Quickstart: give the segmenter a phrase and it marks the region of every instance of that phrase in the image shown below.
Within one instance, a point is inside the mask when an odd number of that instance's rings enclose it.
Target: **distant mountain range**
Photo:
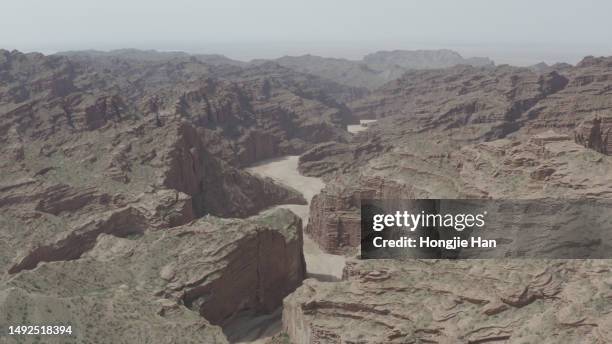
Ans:
[[[493,66],[494,62],[487,58],[464,58],[456,52],[451,50],[395,50],[393,51],[380,51],[365,56],[362,60],[356,61],[332,58],[328,58],[310,55],[281,57],[275,61],[281,65],[302,72],[312,74],[335,81],[341,84],[372,89],[379,87],[388,82],[397,79],[409,70],[420,69],[430,69],[445,68],[463,64],[475,66]]]
[[[457,65],[488,66],[494,66],[494,62],[487,58],[465,58],[455,51],[443,49],[445,50],[419,50],[411,51],[405,50],[381,51],[366,55],[362,60],[352,60],[333,58],[327,58],[310,55],[296,56],[287,56],[274,60],[279,64],[286,67],[332,80],[345,85],[373,89],[398,78],[410,70],[447,68]]]
[[[380,51],[366,55],[362,60],[351,60],[339,58],[329,58],[312,55],[292,56],[286,56],[276,59],[259,59],[246,62],[231,59],[222,55],[214,54],[190,54],[183,52],[161,52],[153,50],[121,49],[107,52],[93,50],[61,52],[57,54],[72,57],[78,56],[82,57],[87,56],[92,58],[107,57],[118,57],[124,59],[130,59],[154,61],[161,61],[176,58],[185,58],[190,57],[198,61],[213,65],[229,65],[243,67],[249,65],[257,65],[274,62],[284,67],[300,72],[318,76],[348,86],[370,89],[374,89],[400,77],[409,70],[448,68],[457,65],[468,65],[482,67],[493,67],[495,62],[485,57],[479,57],[465,58],[458,53],[449,49],[433,50],[404,50]]]
[[[118,49],[109,51],[89,50],[63,51],[56,54],[68,57],[86,57],[93,58],[114,57],[129,60],[134,60],[156,62],[179,58],[187,58],[191,57],[195,60],[213,65],[235,65],[240,66],[248,64],[245,62],[234,60],[219,54],[191,54],[179,51],[171,51],[165,52],[154,50],[126,49]]]

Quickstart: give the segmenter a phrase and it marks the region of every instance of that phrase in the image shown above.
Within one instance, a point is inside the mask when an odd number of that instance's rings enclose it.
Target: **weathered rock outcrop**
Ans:
[[[298,168],[301,173],[308,176],[321,177],[325,178],[336,173],[350,173],[377,156],[389,151],[392,147],[386,144],[380,136],[368,136],[364,134],[350,144],[334,142],[328,142],[317,145],[300,156]]]
[[[165,144],[166,150],[160,152],[161,164],[165,166],[161,171],[161,185],[180,191],[192,196],[195,216],[208,214],[243,217],[255,214],[260,211],[273,205],[284,203],[306,204],[305,198],[296,191],[287,188],[267,179],[263,179],[235,168],[212,156],[205,150],[203,141],[199,137],[195,128],[187,123],[182,123],[166,130],[167,135]]]
[[[0,132],[6,133],[14,127],[20,135],[26,132],[32,137],[47,138],[60,133],[78,133],[119,126],[126,122],[144,119],[159,127],[179,119],[187,120],[200,130],[208,145],[216,145],[210,153],[235,166],[244,167],[260,160],[286,154],[300,153],[322,141],[346,141],[345,125],[355,121],[349,109],[342,103],[354,90],[327,80],[296,72],[273,63],[245,67],[207,64],[200,59],[181,55],[141,59],[118,52],[116,57],[112,54],[71,53],[66,56],[45,56],[41,54],[25,54],[3,50],[0,73],[7,82],[0,87],[0,110],[3,115]],[[117,173],[116,178],[124,180],[124,176]]]
[[[304,174],[322,176],[329,184],[315,200],[311,209],[312,227],[307,229],[328,251],[339,252],[350,243],[356,243],[359,230],[356,225],[347,225],[356,219],[359,194],[365,190],[379,196],[386,191],[368,187],[373,180],[381,179],[396,190],[402,190],[401,198],[491,198],[586,197],[607,198],[611,196],[605,171],[610,161],[604,157],[597,157],[570,140],[572,135],[579,144],[603,152],[610,143],[606,139],[607,119],[598,124],[592,122],[593,115],[608,110],[610,84],[607,76],[612,71],[608,58],[586,58],[577,66],[537,73],[528,69],[505,66],[482,68],[460,66],[442,70],[411,71],[399,79],[384,86],[367,97],[351,104],[354,114],[363,118],[384,118],[345,144],[329,143],[315,147],[303,155],[300,161],[300,169]],[[581,168],[575,161],[583,161]]]
[[[404,261],[355,261],[345,268],[345,280],[337,283],[323,283],[310,279],[284,301],[283,328],[292,343],[417,343],[421,342],[452,343],[474,343],[497,342],[520,343],[598,343],[612,340],[612,320],[607,311],[612,305],[608,295],[610,270],[607,261],[502,260],[493,262],[484,260],[456,261],[435,261],[408,260]]]
[[[357,181],[349,178],[338,177],[330,181],[329,185],[311,200],[309,222],[306,228],[306,233],[318,243],[321,248],[327,252],[339,254],[352,252],[359,247],[361,238],[361,226],[360,207],[362,199],[392,199],[413,198],[417,197],[417,193],[408,185],[399,184],[393,181],[375,177],[362,179]]]
[[[603,154],[612,155],[612,117],[603,117],[605,118],[596,117],[591,120],[586,120],[579,125],[576,129],[574,135],[575,142],[586,147],[594,150]]]
[[[195,217],[192,211],[191,198],[184,194],[171,190],[162,190],[141,194],[133,198],[120,194],[112,196],[92,188],[81,189],[62,184],[48,185],[33,178],[2,187],[0,193],[0,220],[3,230],[0,236],[3,240],[0,246],[3,252],[0,262],[0,269],[10,274],[32,269],[42,262],[74,260],[79,258],[93,247],[98,236],[105,234],[121,237],[127,237],[139,234],[145,231],[173,227],[192,221]]]
[[[237,233],[230,230],[229,224],[222,224],[223,228],[214,232],[206,231],[200,234],[208,243],[208,252],[225,255],[225,266],[218,266],[218,257],[210,256],[209,261],[217,263],[205,273],[194,274],[191,262],[184,262],[184,267],[174,265],[163,271],[174,277],[169,281],[173,288],[167,292],[174,293],[179,291],[183,303],[188,307],[198,311],[212,323],[222,325],[227,323],[240,312],[271,313],[281,305],[282,299],[300,285],[307,272],[302,251],[303,241],[301,227],[301,219],[286,209],[280,209],[251,220],[251,224],[244,225],[233,223],[241,231]],[[201,276],[202,280],[195,280],[195,276]],[[199,235],[197,231],[189,235]],[[191,275],[184,275],[187,270]]]
[[[583,121],[597,116],[606,117],[612,112],[612,101],[610,95],[610,88],[612,84],[612,58],[608,57],[595,58],[591,57],[586,57],[573,68],[563,69],[561,73],[569,80],[564,89],[542,100],[530,110],[526,119],[526,129],[532,132],[537,132],[543,129],[550,129],[569,134]]]
[[[277,210],[248,220],[230,220],[211,218],[196,221],[169,231],[150,231],[123,237],[101,234],[92,243],[92,248],[78,260],[42,264],[32,270],[23,271],[0,284],[0,319],[4,324],[18,320],[25,323],[52,323],[58,319],[73,326],[73,336],[59,338],[57,343],[80,343],[90,341],[102,343],[115,343],[130,338],[131,343],[146,343],[151,342],[170,343],[179,340],[186,343],[227,343],[218,327],[211,325],[223,325],[241,312],[263,313],[272,311],[280,305],[283,298],[299,286],[305,275],[305,266],[302,250],[301,219],[287,210]]]
[[[530,115],[530,110],[540,101],[562,90],[568,83],[568,79],[554,71],[547,74],[538,74],[527,69],[507,66],[500,66],[492,69],[463,66],[459,66],[448,69],[415,71],[409,72],[363,99],[352,102],[351,107],[356,116],[364,119],[397,116],[408,117],[413,123],[413,129],[420,131],[442,130],[466,140],[494,139],[503,137],[517,130],[524,124],[523,119]]]
[[[57,319],[61,319],[61,326],[71,326],[72,335],[45,336],[44,342],[51,344],[101,343],[106,344],[126,342],[139,344],[152,343],[169,344],[178,342],[196,344],[200,343],[221,344],[229,344],[220,327],[214,326],[196,313],[171,301],[146,294],[126,284],[121,284],[114,288],[108,288],[86,281],[83,276],[91,276],[91,271],[72,265],[60,265],[65,269],[78,269],[82,276],[68,274],[64,270],[41,271],[27,282],[40,287],[33,290],[32,286],[20,287],[2,285],[0,292],[0,321],[7,324],[22,321],[33,323],[59,324]],[[67,284],[66,280],[52,280],[58,284],[50,293],[45,287],[41,287],[39,278],[48,276],[51,282],[52,272],[70,280],[71,290],[62,286]],[[4,343],[36,343],[36,336],[21,337],[4,335]]]
[[[546,132],[532,137],[528,140],[506,139],[480,143],[450,150],[446,147],[433,145],[425,146],[417,143],[398,146],[350,172],[329,176],[327,186],[311,201],[310,220],[306,231],[328,252],[340,253],[350,251],[360,244],[359,208],[361,199],[476,198],[510,199],[557,198],[573,198],[590,197],[608,199],[612,198],[611,180],[609,174],[601,173],[612,167],[611,161],[573,142],[568,135]]]

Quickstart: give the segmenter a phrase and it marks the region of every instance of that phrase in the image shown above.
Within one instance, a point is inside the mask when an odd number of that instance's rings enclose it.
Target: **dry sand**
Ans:
[[[300,174],[297,169],[299,156],[286,156],[261,162],[247,169],[249,172],[263,176],[270,177],[278,182],[292,187],[302,193],[309,203],[313,196],[317,194],[325,185],[321,179],[312,177],[307,177]],[[322,251],[319,247],[308,235],[304,235],[304,253],[307,266],[307,271],[310,277],[326,280],[335,280],[341,278],[345,260],[343,256],[328,254]],[[309,205],[280,205],[279,207],[290,209],[302,218],[304,226],[308,223]]]
[[[351,133],[357,133],[368,129],[368,124],[376,122],[376,120],[360,120],[360,124],[348,125],[347,127],[347,131]]]
[[[319,193],[321,189],[325,186],[324,182],[319,178],[309,177],[301,175],[298,171],[298,166],[299,156],[285,156],[283,157],[270,159],[258,163],[246,169],[248,171],[262,176],[269,177],[280,183],[290,186],[301,192],[308,201],[315,195]]]

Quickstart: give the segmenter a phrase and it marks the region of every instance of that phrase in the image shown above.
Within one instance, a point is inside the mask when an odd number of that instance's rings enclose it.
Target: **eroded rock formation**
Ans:
[[[117,342],[129,337],[131,342],[176,342],[178,332],[186,342],[227,343],[227,339],[219,327],[243,313],[258,314],[276,310],[285,296],[299,286],[305,275],[300,218],[283,210],[242,220],[279,203],[306,203],[302,195],[292,189],[245,172],[238,166],[294,150],[304,150],[320,140],[342,138],[351,112],[324,92],[317,93],[316,81],[296,81],[290,91],[291,74],[270,82],[269,99],[258,98],[264,75],[254,71],[251,79],[216,78],[237,66],[215,67],[189,57],[144,59],[112,56],[48,56],[1,50],[0,59],[0,113],[0,152],[4,158],[0,163],[0,310],[2,323],[72,323],[74,332],[71,342]],[[312,91],[299,95],[301,82]]]
[[[0,152],[4,158],[0,165],[0,323],[24,322],[51,323],[60,318],[76,327],[75,342],[175,342],[178,331],[187,342],[227,343],[221,328],[245,314],[270,313],[284,302],[283,325],[286,333],[275,339],[297,343],[514,342],[610,342],[609,269],[604,261],[389,261],[351,262],[340,282],[301,281],[305,275],[300,218],[287,211],[257,213],[278,203],[306,203],[295,190],[245,172],[240,168],[260,160],[287,154],[300,154],[300,172],[325,179],[327,186],[312,200],[307,231],[325,251],[353,256],[359,241],[359,203],[363,198],[612,198],[611,159],[594,151],[609,153],[608,119],[592,122],[593,114],[609,118],[610,58],[586,58],[576,66],[539,66],[536,71],[527,68],[458,66],[435,70],[413,70],[374,91],[346,86],[270,62],[241,63],[220,57],[131,51],[50,56],[0,50]],[[406,53],[373,54],[368,61],[405,72]],[[344,128],[360,119],[379,118],[367,130],[352,136]],[[440,55],[442,62],[455,59],[447,52]]]
[[[358,247],[360,241],[359,208],[361,199],[471,198],[516,199],[557,197],[573,199],[583,197],[612,198],[610,174],[600,172],[612,167],[612,161],[596,157],[587,149],[573,142],[568,135],[547,132],[531,137],[525,141],[505,139],[464,146],[455,150],[442,153],[437,151],[437,147],[430,147],[402,145],[370,161],[356,173],[337,174],[329,178],[326,187],[312,201],[310,211],[310,221],[306,231],[328,252],[338,253]]]
[[[563,90],[568,84],[568,78],[554,71],[546,74],[539,74],[524,68],[501,66],[494,68],[480,68],[465,66],[459,66],[448,69],[438,70],[410,71],[397,80],[387,84],[367,97],[353,102],[351,106],[356,116],[364,119],[397,116],[409,118],[413,123],[415,129],[421,131],[442,130],[466,140],[494,139],[504,137],[522,127],[526,118],[531,119],[536,115],[530,111],[541,101]],[[461,130],[467,127],[471,130]]]
[[[609,298],[605,297],[608,287],[606,281],[610,271],[607,261],[504,260],[493,262],[483,260],[459,261],[431,261],[409,260],[400,262],[356,261],[347,266],[344,282],[326,283],[310,280],[284,301],[283,326],[292,343],[416,343],[421,342],[452,343],[519,342],[536,343],[594,343],[612,340],[610,329],[612,319],[605,311],[611,306]]]
[[[215,218],[200,220],[166,231],[148,231],[119,237],[113,233],[101,234],[92,240],[90,249],[77,260],[41,264],[33,270],[23,271],[0,284],[0,318],[5,324],[16,321],[53,323],[59,319],[73,327],[73,336],[67,338],[71,342],[117,342],[129,337],[131,342],[175,343],[179,337],[186,343],[226,343],[225,337],[217,325],[221,326],[242,312],[269,312],[280,306],[282,299],[300,285],[305,275],[305,266],[302,250],[301,219],[287,210],[277,210],[248,220],[230,220]]]
[[[243,217],[252,215],[266,208],[276,204],[284,203],[305,204],[304,198],[296,191],[277,184],[272,181],[254,176],[233,167],[208,153],[204,147],[204,142],[198,135],[196,129],[188,123],[183,122],[172,128],[167,128],[166,150],[160,152],[161,162],[166,168],[162,169],[161,184],[166,187],[180,191],[192,196],[194,212],[198,216],[209,214]]]
[[[347,246],[358,244],[359,227],[354,223],[358,216],[359,198],[372,196],[381,197],[391,192],[399,198],[463,198],[610,197],[606,171],[610,159],[593,157],[587,150],[572,142],[571,137],[576,129],[576,141],[601,152],[609,143],[605,137],[608,124],[593,124],[591,115],[607,108],[610,66],[607,58],[587,58],[575,67],[537,73],[527,69],[504,66],[487,69],[463,66],[440,70],[412,71],[351,105],[355,114],[363,118],[381,118],[366,131],[354,136],[349,143],[323,143],[302,154],[299,167],[303,174],[323,177],[329,183],[314,200],[311,209],[311,225],[307,230],[329,252],[344,252]],[[585,108],[575,112],[577,102]]]
[[[605,118],[596,117],[591,120],[587,120],[579,125],[574,134],[575,142],[586,147],[594,150],[603,154],[612,155],[612,117],[603,117]]]

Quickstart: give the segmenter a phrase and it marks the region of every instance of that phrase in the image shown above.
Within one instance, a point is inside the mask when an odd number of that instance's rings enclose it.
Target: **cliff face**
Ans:
[[[317,195],[312,199],[310,207],[310,216],[306,231],[319,245],[324,251],[336,254],[344,254],[353,252],[359,247],[361,239],[361,223],[360,208],[362,199],[390,199],[413,198],[418,197],[409,186],[400,184],[393,181],[375,177],[356,180],[349,178],[339,177],[330,181],[328,185]]]
[[[189,308],[196,309],[207,319],[214,324],[226,324],[241,312],[271,313],[281,305],[282,299],[298,287],[306,275],[306,268],[302,251],[303,242],[300,218],[287,210],[276,210],[276,211],[254,219],[251,226],[241,226],[250,230],[246,235],[237,236],[227,230],[219,230],[216,236],[203,239],[229,246],[221,250],[227,254],[226,265],[220,273],[217,269],[209,271],[218,279],[209,279],[198,285],[191,284],[192,278],[184,280],[186,284],[181,296],[182,300]],[[208,272],[201,277],[209,276]],[[211,250],[217,246],[212,244]]]
[[[101,234],[91,242],[89,249],[80,259],[39,265],[36,269],[23,271],[0,283],[0,319],[7,323],[19,319],[29,322],[44,321],[51,322],[59,317],[72,326],[74,335],[70,340],[76,342],[118,342],[129,336],[132,343],[175,343],[178,335],[189,343],[227,343],[218,325],[222,326],[243,312],[268,312],[280,306],[283,298],[299,286],[305,275],[305,266],[302,251],[301,219],[286,210],[278,210],[247,220],[229,220],[210,218],[174,228],[170,231],[131,232],[128,236],[119,236],[115,233]]]
[[[583,121],[576,129],[574,135],[575,142],[579,144],[603,154],[612,155],[612,117],[596,117],[594,118]]]
[[[197,134],[196,128],[187,123],[181,123],[174,128],[168,130],[167,142],[164,146],[167,150],[160,152],[161,164],[166,167],[160,170],[161,176],[160,185],[183,192],[191,196],[195,215],[199,216],[210,214],[227,217],[231,216],[243,217],[255,214],[273,205],[289,203],[306,205],[306,201],[299,192],[277,184],[270,180],[263,179],[235,168],[212,156],[204,149],[204,143]]]

